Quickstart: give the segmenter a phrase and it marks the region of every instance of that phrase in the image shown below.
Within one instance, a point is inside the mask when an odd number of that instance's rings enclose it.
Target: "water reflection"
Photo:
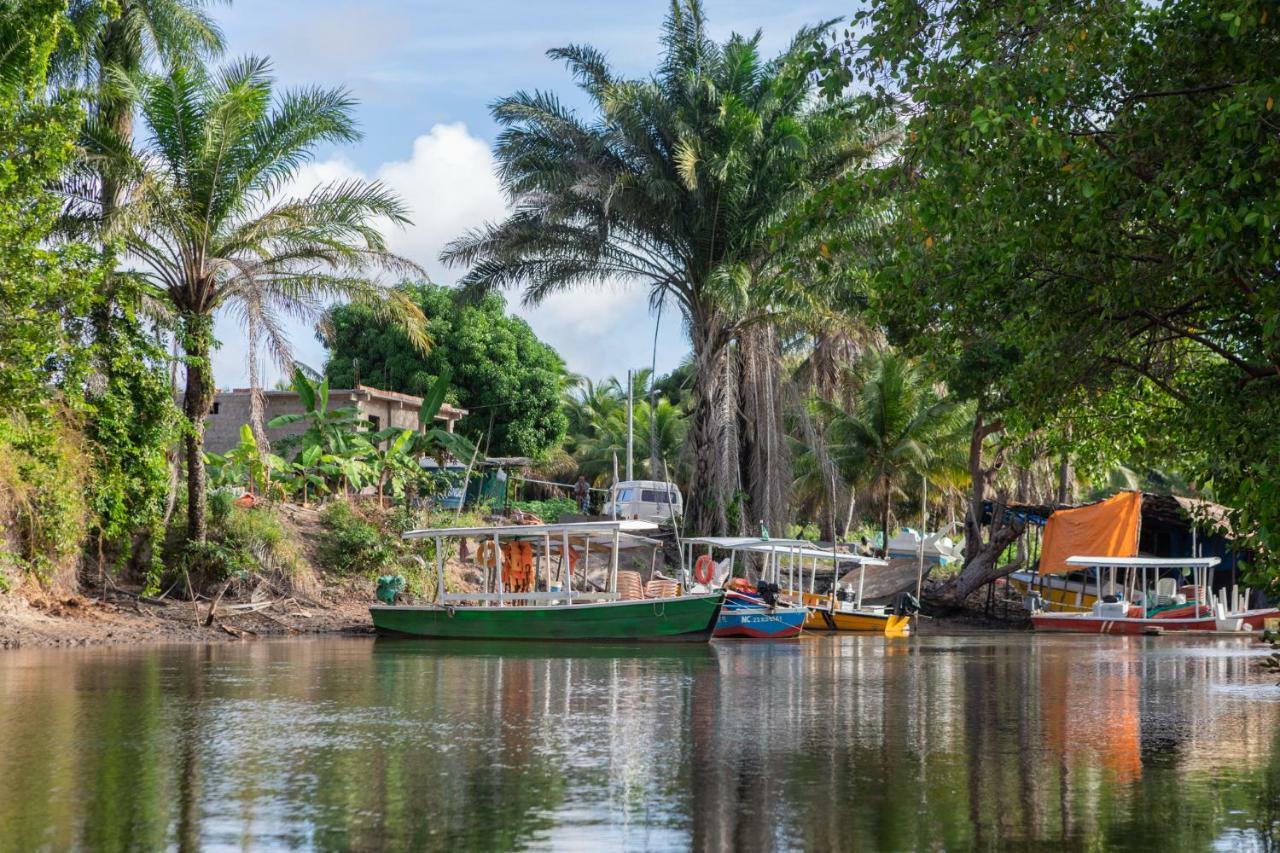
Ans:
[[[0,666],[0,849],[134,848],[553,849],[956,849],[1032,845],[1203,848],[1216,844],[1280,847],[1280,698],[1252,668],[1242,641],[984,635],[887,641],[871,636],[812,637],[796,642],[644,647],[316,640],[186,648],[8,653]]]

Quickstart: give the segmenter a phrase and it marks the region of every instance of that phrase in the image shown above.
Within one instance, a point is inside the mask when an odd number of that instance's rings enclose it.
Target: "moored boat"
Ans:
[[[782,639],[796,637],[802,632],[808,611],[804,606],[779,600],[779,578],[776,562],[762,555],[758,581],[751,583],[744,577],[734,577],[738,554],[765,540],[747,537],[696,537],[684,540],[681,547],[688,546],[688,562],[682,569],[688,588],[704,592],[727,587],[726,599],[714,632],[715,638]],[[713,555],[717,549],[728,552],[728,557],[717,563]],[[706,546],[703,554],[696,554],[697,546]]]
[[[619,553],[625,542],[657,543],[638,534],[656,530],[656,525],[635,521],[604,521],[480,528],[452,528],[417,530],[404,534],[405,538],[431,538],[436,544],[437,599],[431,604],[377,604],[369,609],[379,635],[447,639],[645,641],[708,641],[715,627],[725,595],[718,591],[697,595],[669,595],[664,585],[658,585],[659,594],[646,596],[638,582],[625,584],[620,592],[619,575],[632,575],[619,569]],[[484,544],[476,551],[477,565],[485,571],[485,589],[477,592],[446,592],[444,558],[446,539],[480,539]],[[603,591],[574,580],[576,563],[589,559],[592,545],[611,553]],[[559,565],[552,565],[552,556],[559,556]]]
[[[1073,556],[1066,559],[1067,565],[1095,571],[1096,583],[1093,604],[1087,611],[1069,613],[1032,610],[1032,626],[1039,631],[1133,635],[1186,631],[1232,632],[1253,630],[1278,613],[1277,609],[1229,610],[1224,599],[1215,597],[1208,589],[1211,571],[1219,562],[1218,557],[1166,559],[1162,558]],[[1185,570],[1192,572],[1193,582],[1180,593],[1174,579],[1160,576],[1167,571],[1179,573]]]
[[[889,570],[886,561],[844,552],[822,549],[805,540],[786,540],[744,537],[702,537],[685,542],[691,546],[705,545],[708,549],[697,561],[722,578],[732,575],[738,556],[757,556],[763,560],[761,575],[778,588],[778,602],[804,611],[803,628],[812,631],[874,631],[896,636],[909,632],[910,616],[891,606],[867,604],[862,592],[865,587],[876,584],[878,580],[868,575],[878,569]],[[711,560],[714,547],[729,551],[729,559],[720,565]],[[852,566],[858,569],[856,585],[842,583]]]

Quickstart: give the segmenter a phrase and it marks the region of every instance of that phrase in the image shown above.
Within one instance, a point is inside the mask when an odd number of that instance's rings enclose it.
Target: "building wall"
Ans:
[[[241,391],[219,392],[215,398],[215,411],[206,420],[206,451],[222,454],[239,444],[241,425],[250,422],[250,393]],[[387,428],[416,429],[418,425],[418,408],[400,401],[384,399],[355,392],[331,393],[328,407],[330,411],[355,405],[364,418],[377,421],[373,431]],[[266,392],[264,422],[284,414],[302,414],[305,409],[297,393]],[[268,437],[274,446],[282,438],[304,432],[307,426],[304,421],[268,430]]]

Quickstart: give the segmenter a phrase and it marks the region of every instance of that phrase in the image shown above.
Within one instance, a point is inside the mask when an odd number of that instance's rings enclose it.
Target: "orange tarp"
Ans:
[[[1137,555],[1141,506],[1141,491],[1121,493],[1098,503],[1072,509],[1055,511],[1048,519],[1044,531],[1039,570],[1041,574],[1053,574],[1073,570],[1065,561],[1070,556],[1098,556],[1129,557]]]

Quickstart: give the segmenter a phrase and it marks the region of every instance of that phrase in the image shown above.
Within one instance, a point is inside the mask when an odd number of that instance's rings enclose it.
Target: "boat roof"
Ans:
[[[474,527],[432,528],[410,530],[402,534],[404,539],[427,538],[516,536],[542,538],[548,536],[585,536],[617,533],[631,535],[657,532],[659,528],[655,523],[633,520],[609,520],[582,522]]]
[[[861,565],[888,565],[887,561],[848,552],[840,552],[820,548],[808,540],[753,537],[686,537],[683,541],[687,543],[708,545],[728,550],[762,553],[780,553],[808,558],[832,559],[841,562],[855,562]]]
[[[1217,566],[1220,562],[1219,557],[1185,558],[1122,557],[1104,556],[1070,556],[1065,561],[1068,565],[1080,567],[1148,568],[1164,568],[1183,567],[1206,568]]]
[[[764,552],[781,553],[806,558],[812,558],[834,560],[838,562],[851,562],[871,566],[888,566],[888,561],[879,558],[869,557],[853,553],[828,550],[818,548],[810,543],[806,543],[806,547],[779,546],[775,543],[766,543],[762,545],[752,546],[741,549],[757,552]]]
[[[789,539],[775,539],[759,537],[739,537],[705,536],[703,537],[684,537],[682,541],[686,543],[707,545],[728,550],[737,550],[760,545],[778,545],[786,547],[801,547],[811,545],[807,540]]]

